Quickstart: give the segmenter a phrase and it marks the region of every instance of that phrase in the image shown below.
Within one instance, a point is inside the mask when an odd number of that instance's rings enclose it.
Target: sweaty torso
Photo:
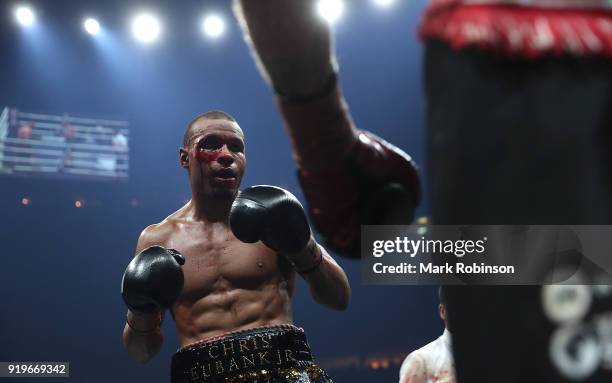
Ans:
[[[203,339],[228,332],[256,327],[288,323],[292,323],[291,310],[291,297],[295,280],[295,274],[286,260],[260,242],[249,244],[239,241],[224,222],[213,223],[197,221],[183,218],[180,210],[156,226],[155,230],[164,234],[160,237],[160,245],[180,251],[186,259],[183,269],[185,281],[181,295],[171,309],[175,321],[180,343],[184,346]]]

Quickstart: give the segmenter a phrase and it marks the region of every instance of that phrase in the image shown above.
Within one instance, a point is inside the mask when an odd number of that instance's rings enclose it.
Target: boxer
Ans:
[[[391,224],[409,224],[413,220],[415,207],[420,203],[420,183],[415,164],[409,155],[371,132],[358,129],[353,122],[339,85],[336,65],[332,53],[329,27],[316,15],[313,1],[294,1],[272,0],[266,1],[234,0],[234,9],[261,73],[275,93],[275,100],[290,137],[298,169],[297,173],[315,226],[326,245],[342,256],[360,258],[360,225]]]
[[[610,106],[612,83],[612,2],[601,0],[432,0],[426,10],[419,30],[425,46],[424,79],[428,163],[433,223],[440,225],[486,224],[503,225],[608,225],[612,216],[612,163],[609,148],[612,143]],[[605,354],[591,351],[575,339],[589,339],[576,331],[565,345],[556,343],[557,324],[546,316],[543,289],[538,286],[449,286],[447,309],[453,320],[453,347],[457,381],[510,383],[527,381],[548,382],[595,382],[612,380],[612,369],[603,362]]]
[[[239,194],[239,188],[246,166],[244,135],[237,122],[227,112],[211,111],[196,117],[187,127],[183,146],[179,152],[180,165],[188,171],[192,194],[192,199],[161,222],[147,227],[139,237],[135,257],[126,270],[122,283],[122,295],[129,309],[122,339],[130,356],[141,362],[149,361],[159,350],[163,341],[161,325],[165,309],[169,309],[175,321],[180,347],[172,361],[172,382],[330,382],[329,377],[314,362],[304,331],[293,325],[291,306],[297,273],[305,280],[315,301],[329,308],[343,310],[349,305],[350,289],[346,275],[324,248],[314,240],[303,209],[295,197],[285,190],[269,186],[251,187]]]
[[[612,215],[612,159],[609,148],[612,142],[610,105],[612,42],[612,2],[605,0],[432,0],[424,15],[419,34],[425,42],[424,79],[431,207],[433,222],[440,225],[489,224],[608,224]],[[410,192],[418,197],[417,178],[409,160],[387,143],[364,139],[351,120],[339,88],[327,26],[315,16],[314,1],[234,0],[236,13],[263,77],[270,85],[292,141],[298,172],[316,227],[329,245],[347,256],[359,256],[354,245],[360,223],[401,222],[388,219],[385,213],[395,208],[398,212],[410,212]],[[482,382],[494,380],[498,382],[548,381],[557,382],[575,379],[565,371],[585,369],[583,381],[598,381],[601,375],[608,379],[612,371],[607,362],[589,370],[588,351],[561,350],[565,366],[549,358],[552,327],[543,313],[539,286],[525,287],[449,287],[448,312],[454,314],[454,349],[458,381]],[[393,198],[378,198],[377,188],[393,181],[403,186]],[[368,170],[368,164],[379,170],[378,177]],[[354,154],[362,151],[371,155],[361,157]],[[404,223],[410,215],[403,213]]]

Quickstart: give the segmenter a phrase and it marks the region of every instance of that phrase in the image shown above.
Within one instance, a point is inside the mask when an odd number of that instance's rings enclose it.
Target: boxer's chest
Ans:
[[[183,296],[188,296],[192,294],[199,297],[217,290],[221,287],[225,289],[238,288],[254,289],[272,279],[278,278],[280,272],[276,253],[261,243],[248,244],[240,241],[226,227],[207,227],[196,225],[184,227],[171,237],[167,247],[178,249],[185,257],[186,261],[183,270],[185,278]]]

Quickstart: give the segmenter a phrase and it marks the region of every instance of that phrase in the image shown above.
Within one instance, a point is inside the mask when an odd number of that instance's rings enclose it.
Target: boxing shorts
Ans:
[[[215,337],[206,339],[182,348],[173,355],[171,367],[171,383],[317,383],[331,383],[332,381],[322,369],[315,364],[303,329],[290,325],[278,325],[228,333]]]

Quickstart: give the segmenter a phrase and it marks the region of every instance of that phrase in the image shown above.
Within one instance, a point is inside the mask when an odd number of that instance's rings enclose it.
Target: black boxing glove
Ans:
[[[177,251],[159,246],[151,246],[134,257],[125,270],[122,280],[121,292],[124,302],[132,312],[139,314],[149,314],[161,311],[171,306],[179,296],[183,287],[184,279],[182,268],[185,262],[184,256]]]
[[[287,254],[296,254],[303,250],[310,240],[311,232],[303,207],[294,195],[281,188],[265,185],[250,187],[241,192],[234,202],[231,208],[229,218],[231,230],[238,239],[247,243],[253,243],[260,240],[267,246],[280,253]]]

